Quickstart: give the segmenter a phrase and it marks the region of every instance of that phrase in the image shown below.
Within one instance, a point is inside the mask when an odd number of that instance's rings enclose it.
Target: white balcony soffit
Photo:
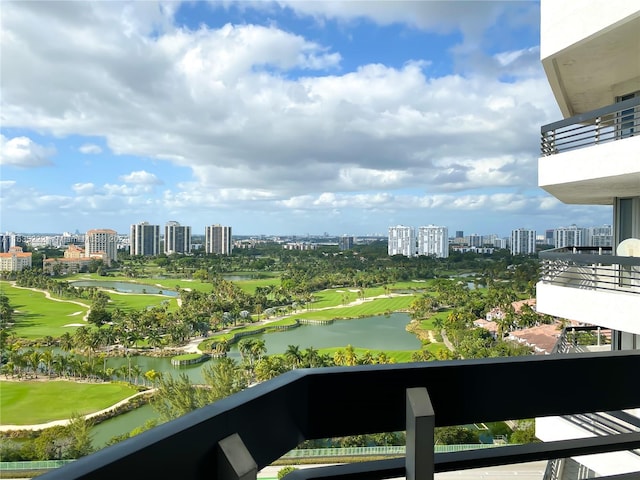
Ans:
[[[567,11],[563,2],[543,2],[542,35],[541,55],[543,67],[562,113],[565,118],[615,103],[616,97],[640,90],[640,13],[635,2],[625,0],[618,11],[613,4],[619,1],[587,1],[580,3],[575,11]],[[601,25],[602,20],[616,14],[630,14],[612,24]],[[571,23],[564,21],[572,17]],[[575,17],[582,19],[576,23]]]

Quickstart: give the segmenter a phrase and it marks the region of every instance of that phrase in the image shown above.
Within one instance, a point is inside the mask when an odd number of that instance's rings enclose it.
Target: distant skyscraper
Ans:
[[[177,221],[170,221],[165,225],[164,240],[164,250],[165,254],[180,253],[191,253],[191,226],[181,226]]]
[[[419,227],[417,240],[418,242],[418,255],[433,256],[439,258],[447,258],[449,255],[448,227],[430,225]]]
[[[463,238],[464,236],[464,231],[460,230],[458,231],[456,231],[455,239],[456,238]]]
[[[136,224],[132,224],[130,228],[130,255],[155,256],[160,253],[160,225],[152,225],[146,222]]]
[[[222,226],[217,224],[205,227],[205,252],[222,255],[230,255],[232,252],[232,230],[230,226]]]
[[[468,245],[470,246],[477,247],[481,247],[483,244],[483,237],[480,235],[476,234],[472,234],[468,236],[467,241]]]
[[[109,266],[111,261],[117,261],[117,246],[118,240],[116,231],[109,229],[94,229],[87,231],[85,237],[85,255],[89,257],[93,254],[104,252],[106,254]]]
[[[354,244],[354,237],[345,235],[339,238],[339,249],[342,251],[349,250],[353,248]]]
[[[415,233],[413,227],[399,225],[394,227],[389,227],[388,242],[388,253],[390,256],[397,255],[403,255],[409,257],[415,256],[416,248]]]
[[[613,231],[611,225],[605,225],[600,227],[591,227],[587,229],[587,245],[597,247],[609,247],[613,245]]]
[[[575,225],[558,228],[554,230],[554,244],[555,248],[571,247],[578,246],[586,246],[586,242],[587,230],[584,228],[580,228]]]
[[[535,230],[529,230],[522,228],[511,231],[510,251],[512,255],[528,255],[535,254],[536,250],[536,234]]]

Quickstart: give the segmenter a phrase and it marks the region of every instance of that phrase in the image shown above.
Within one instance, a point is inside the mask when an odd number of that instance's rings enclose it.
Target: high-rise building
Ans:
[[[531,255],[536,253],[536,231],[521,228],[511,231],[510,246],[511,255]]]
[[[611,247],[613,244],[613,233],[611,225],[604,225],[599,227],[589,227],[587,230],[587,245],[595,247]]]
[[[85,236],[85,255],[89,257],[94,254],[106,253],[107,265],[109,267],[112,261],[117,261],[117,250],[118,236],[116,231],[109,229],[93,229],[88,231]]]
[[[587,234],[587,229],[578,227],[575,225],[568,227],[562,227],[554,230],[554,247],[557,248],[569,247],[586,246],[587,244],[586,240]]]
[[[471,234],[466,238],[467,242],[468,245],[474,247],[481,247],[483,244],[483,236],[476,234]]]
[[[130,255],[155,256],[160,253],[160,225],[152,225],[146,222],[136,224],[132,224],[130,228]]]
[[[463,238],[464,236],[464,232],[463,230],[460,230],[456,231],[455,239],[456,238]]]
[[[222,226],[218,224],[214,225],[208,226],[205,229],[205,252],[209,254],[230,255],[232,252],[233,245],[232,240],[232,228],[229,226]]]
[[[343,236],[339,238],[339,250],[342,251],[349,250],[353,248],[354,246],[354,237],[352,236],[343,235]]]
[[[592,328],[599,341],[579,347],[583,351],[640,349],[640,251],[640,166],[640,3],[626,0],[541,0],[541,59],[563,119],[542,127],[542,149],[538,164],[538,185],[566,205],[607,205],[611,207],[613,243],[610,251],[582,247],[577,227],[573,230],[577,236],[556,246],[576,247],[540,253],[543,274],[536,287],[538,312],[579,322]],[[580,418],[551,416],[536,419],[536,436],[543,441],[551,441],[600,436],[608,432],[636,431],[640,421],[640,408],[584,414]],[[582,474],[579,478],[612,477],[638,478],[640,457],[631,450],[612,453],[574,457]],[[594,378],[615,376],[620,390],[638,391],[638,372],[593,371]],[[556,382],[571,381],[567,379],[550,379],[547,386],[552,393]],[[570,338],[563,348],[572,353],[574,348]],[[610,341],[600,341],[605,330]],[[598,389],[597,380],[590,390]],[[560,465],[554,471],[564,471]]]
[[[388,234],[388,255],[392,256],[395,255],[403,255],[407,257],[413,257],[416,253],[416,247],[415,232],[413,227],[399,225],[394,227],[389,227]]]
[[[417,239],[418,245],[418,255],[422,255],[431,256],[439,258],[447,258],[449,255],[449,248],[448,227],[440,226],[428,225],[430,226],[419,226]]]
[[[165,224],[164,239],[164,254],[183,253],[191,253],[191,226],[183,226],[179,223],[175,221],[170,221]]]

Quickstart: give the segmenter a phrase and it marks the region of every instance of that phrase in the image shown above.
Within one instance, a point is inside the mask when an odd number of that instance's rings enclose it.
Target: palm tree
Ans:
[[[303,357],[298,345],[288,345],[287,349],[284,354],[285,357],[288,361],[292,369],[296,369],[301,363]]]

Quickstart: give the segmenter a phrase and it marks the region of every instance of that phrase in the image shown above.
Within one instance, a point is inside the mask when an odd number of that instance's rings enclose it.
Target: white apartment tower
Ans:
[[[605,225],[598,227],[589,227],[587,230],[587,245],[597,247],[611,247],[613,244],[613,231],[611,225]]]
[[[531,255],[536,253],[536,231],[522,228],[512,230],[510,240],[510,250],[512,255]]]
[[[568,247],[587,246],[587,229],[578,227],[575,225],[558,228],[554,230],[554,247],[558,248]]]
[[[637,1],[619,0],[541,0],[541,60],[563,119],[541,127],[542,147],[538,165],[538,186],[566,204],[611,206],[613,246],[609,249],[560,248],[540,253],[543,274],[537,285],[537,310],[542,313],[576,321],[611,331],[611,344],[584,347],[589,350],[640,350],[640,87],[640,5]],[[536,419],[536,436],[545,442],[600,435],[604,418],[610,429],[622,421],[633,432],[640,423],[640,407],[623,411],[591,414],[582,424],[571,417],[545,417]],[[584,456],[573,459],[589,470],[584,478],[628,475],[624,478],[637,478],[640,471],[640,456],[633,452],[620,452]],[[621,388],[640,389],[638,372],[621,372]],[[585,396],[590,388],[598,388],[597,378],[613,372],[594,372],[594,383],[586,388]],[[549,392],[553,394],[553,381],[571,381],[570,373],[563,378],[549,379]]]
[[[160,253],[160,225],[152,225],[146,222],[136,224],[132,224],[130,228],[130,255],[155,256]]]
[[[415,232],[413,227],[400,225],[393,227],[389,227],[388,240],[388,256],[399,255],[403,255],[407,257],[413,257],[416,253],[416,247]]]
[[[183,226],[179,223],[175,221],[170,221],[165,225],[164,240],[164,253],[168,255],[174,253],[191,253],[191,226]]]
[[[439,258],[447,258],[449,255],[449,248],[448,227],[440,226],[428,225],[419,227],[417,240],[418,244],[418,255],[422,255],[431,256]]]
[[[231,255],[232,251],[232,230],[230,226],[222,226],[217,224],[215,225],[207,226],[205,229],[205,252],[209,254],[227,255]]]
[[[117,248],[118,240],[116,231],[109,229],[93,229],[88,231],[85,236],[85,256],[89,257],[93,254],[100,253],[106,253],[109,265],[111,261],[117,261]]]

